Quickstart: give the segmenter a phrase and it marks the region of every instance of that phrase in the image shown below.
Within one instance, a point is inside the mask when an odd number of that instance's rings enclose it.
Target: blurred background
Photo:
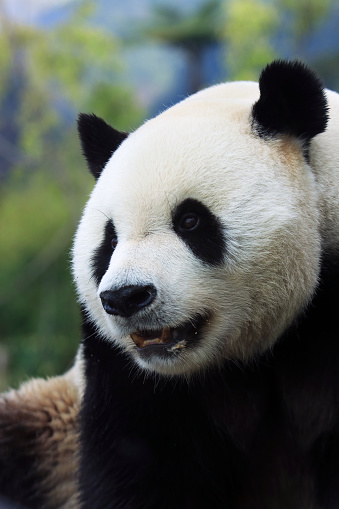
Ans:
[[[76,117],[79,111],[94,112],[120,130],[134,130],[141,122],[203,87],[226,80],[241,79],[257,80],[262,67],[275,58],[299,58],[313,67],[321,76],[327,87],[339,90],[339,0],[184,0],[37,0],[0,0],[0,391],[10,385],[14,387],[31,376],[49,376],[60,373],[71,366],[80,337],[80,320],[70,273],[70,252],[72,237],[93,181],[82,158],[76,132]]]

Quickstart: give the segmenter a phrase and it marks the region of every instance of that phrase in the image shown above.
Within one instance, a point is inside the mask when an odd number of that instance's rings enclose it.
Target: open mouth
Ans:
[[[130,335],[138,350],[152,350],[156,351],[160,350],[170,352],[178,350],[187,346],[187,344],[200,339],[199,336],[201,327],[205,321],[204,317],[199,316],[194,319],[178,327],[173,328],[167,327],[157,330],[139,330],[134,332]]]

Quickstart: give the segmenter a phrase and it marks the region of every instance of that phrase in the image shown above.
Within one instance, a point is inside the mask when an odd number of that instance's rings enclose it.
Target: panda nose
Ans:
[[[115,290],[104,291],[100,293],[100,298],[104,309],[108,314],[125,317],[129,317],[138,311],[150,305],[154,300],[157,293],[156,288],[152,285],[132,285],[128,286],[125,286]]]

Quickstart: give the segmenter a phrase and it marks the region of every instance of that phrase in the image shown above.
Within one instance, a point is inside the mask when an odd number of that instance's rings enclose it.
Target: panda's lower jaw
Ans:
[[[130,336],[136,346],[138,353],[141,357],[150,357],[155,355],[164,356],[172,355],[196,342],[200,339],[200,330],[206,319],[199,315],[195,319],[191,320],[180,326],[174,328],[166,327],[160,330],[141,330],[133,332]]]

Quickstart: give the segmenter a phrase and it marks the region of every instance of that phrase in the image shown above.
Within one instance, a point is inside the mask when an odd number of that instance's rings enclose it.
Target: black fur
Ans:
[[[260,136],[269,137],[281,134],[291,135],[298,138],[307,146],[312,138],[326,129],[328,118],[328,112],[327,103],[322,84],[316,74],[302,63],[296,61],[292,62],[280,61],[278,60],[268,65],[262,72],[259,80],[260,96],[259,100],[254,104],[252,113],[255,127]]]
[[[178,236],[182,239],[195,255],[203,261],[209,264],[214,265],[220,264],[224,258],[226,250],[226,245],[223,231],[223,227],[219,219],[203,204],[197,200],[189,198],[185,200],[177,206],[172,215],[173,227]],[[193,214],[198,220],[197,226],[191,230],[184,229],[181,224],[184,217]]]
[[[78,118],[78,130],[83,152],[88,164],[88,166],[93,176],[98,179],[104,167],[113,153],[127,137],[128,133],[118,131],[109,125],[102,119],[93,114],[87,114],[81,113]]]
[[[103,239],[100,245],[94,252],[92,259],[92,274],[98,286],[101,280],[108,268],[112,254],[114,250],[112,246],[112,240],[117,239],[117,234],[113,222],[110,220],[108,220],[105,226],[104,235]]]
[[[27,509],[39,509],[43,507],[47,497],[42,486],[44,478],[44,471],[38,466],[41,459],[36,451],[36,437],[37,431],[26,425],[27,414],[19,415],[19,418],[15,424],[13,423],[15,415],[11,414],[8,419],[11,423],[6,427],[6,416],[1,415],[0,444],[0,485],[1,497],[8,497],[8,505],[4,498],[0,498],[0,509],[24,509],[23,505],[16,505],[23,503]]]
[[[86,369],[86,389],[82,410],[80,485],[82,508],[119,509],[275,509],[330,509],[339,507],[339,337],[339,267],[324,263],[319,287],[311,305],[279,342],[271,353],[264,356],[253,365],[236,365],[226,362],[220,371],[211,371],[186,383],[182,380],[155,380],[135,371],[125,355],[99,338],[92,323],[84,322],[84,354]]]

